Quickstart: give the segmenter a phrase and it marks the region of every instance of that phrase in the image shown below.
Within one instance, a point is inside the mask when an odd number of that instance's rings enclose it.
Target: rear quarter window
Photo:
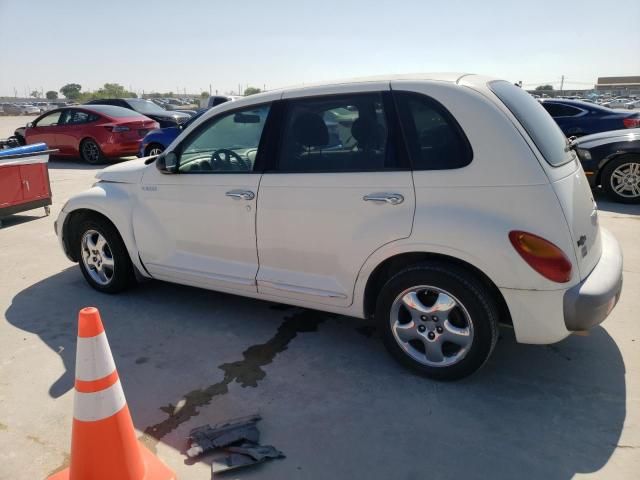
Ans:
[[[511,112],[529,135],[536,146],[550,165],[559,166],[571,161],[572,157],[567,152],[568,141],[558,126],[541,104],[528,93],[506,81],[495,81],[489,83],[489,88]]]
[[[473,154],[471,147],[462,129],[450,113],[442,105],[425,95],[412,92],[394,91],[394,97],[397,103],[402,128],[411,157],[413,170],[438,170],[462,168],[471,163]]]

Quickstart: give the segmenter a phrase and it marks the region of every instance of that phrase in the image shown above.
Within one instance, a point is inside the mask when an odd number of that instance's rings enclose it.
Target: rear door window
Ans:
[[[528,134],[547,162],[553,166],[559,166],[571,161],[572,156],[567,153],[568,142],[559,127],[539,102],[524,90],[506,81],[494,81],[489,83],[489,87],[493,92],[511,112]]]
[[[568,117],[575,116],[583,112],[582,110],[568,105],[554,103],[544,102],[543,101],[542,105],[545,110],[553,117]]]
[[[395,152],[395,146],[391,135],[382,93],[357,93],[359,94],[334,95],[288,100],[278,163],[278,171],[307,173],[316,172],[337,172],[380,171],[398,168]]]
[[[453,117],[444,107],[434,100],[419,93],[394,91],[394,97],[397,103],[403,131],[409,149],[414,170],[439,170],[460,168],[470,164],[472,157],[472,151],[469,143],[463,131]]]

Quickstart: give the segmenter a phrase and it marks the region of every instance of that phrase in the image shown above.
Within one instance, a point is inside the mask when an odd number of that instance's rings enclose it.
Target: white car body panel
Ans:
[[[257,192],[260,174],[224,175],[165,175],[154,168],[145,170],[144,177],[137,193],[138,199],[133,209],[133,222],[136,241],[142,259],[149,272],[156,278],[175,282],[196,281],[209,288],[228,286],[244,291],[256,291],[255,278],[258,268],[255,227],[255,200],[248,202],[226,196],[226,192],[237,189]]]
[[[229,175],[165,175],[143,159],[111,167],[98,174],[101,183],[69,200],[57,222],[57,233],[61,239],[68,214],[77,209],[92,209],[108,217],[117,227],[140,274],[174,282],[364,318],[365,289],[370,275],[385,260],[404,253],[423,252],[453,257],[481,271],[501,291],[511,315],[517,339],[525,343],[552,343],[569,335],[563,319],[563,294],[584,279],[598,262],[601,252],[599,229],[585,175],[575,159],[557,168],[546,162],[521,125],[486,85],[490,78],[457,74],[430,75],[414,75],[276,91],[251,96],[216,106],[190,126],[166,149],[170,152],[199,125],[222,112],[287,98],[351,92],[406,90],[427,94],[445,106],[460,124],[473,148],[473,161],[466,167],[448,170],[306,174],[276,173]],[[573,266],[571,281],[561,284],[546,279],[524,262],[507,238],[511,230],[525,230],[548,239],[565,252]],[[400,205],[365,203],[362,196],[378,192],[400,193],[405,199]],[[238,201],[224,195],[231,189],[251,190],[257,197],[250,201]],[[587,254],[575,245],[581,234],[586,236]]]
[[[318,303],[348,306],[352,301],[352,291],[358,272],[368,256],[384,244],[410,236],[415,204],[410,171],[397,172],[310,174],[265,174],[262,179],[259,193],[257,230],[260,267],[258,278],[259,291],[287,298],[315,298]],[[398,205],[380,204],[363,200],[364,196],[379,192],[399,193],[405,200]]]

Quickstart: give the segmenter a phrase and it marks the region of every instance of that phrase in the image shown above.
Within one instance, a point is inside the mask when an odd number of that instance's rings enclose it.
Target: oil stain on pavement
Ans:
[[[154,450],[158,442],[165,436],[193,417],[199,414],[199,408],[209,404],[215,396],[227,394],[228,386],[235,381],[243,387],[257,387],[259,382],[267,376],[262,367],[271,363],[278,354],[287,350],[289,344],[299,333],[316,332],[320,323],[330,317],[327,313],[308,310],[302,310],[285,318],[274,336],[264,343],[249,347],[243,353],[243,359],[235,362],[222,364],[217,367],[224,371],[224,379],[203,389],[197,389],[187,393],[177,405],[169,405],[160,408],[170,416],[159,423],[146,428],[141,441],[149,448]]]

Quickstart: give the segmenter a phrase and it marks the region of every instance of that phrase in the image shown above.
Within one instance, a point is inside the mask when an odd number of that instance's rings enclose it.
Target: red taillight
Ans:
[[[509,238],[512,244],[521,257],[535,270],[547,279],[560,283],[566,283],[571,279],[572,267],[571,262],[560,248],[543,238],[533,234],[521,231],[510,231]]]
[[[634,117],[630,118],[627,118],[623,119],[623,123],[626,129],[627,128],[640,128],[640,118]]]

